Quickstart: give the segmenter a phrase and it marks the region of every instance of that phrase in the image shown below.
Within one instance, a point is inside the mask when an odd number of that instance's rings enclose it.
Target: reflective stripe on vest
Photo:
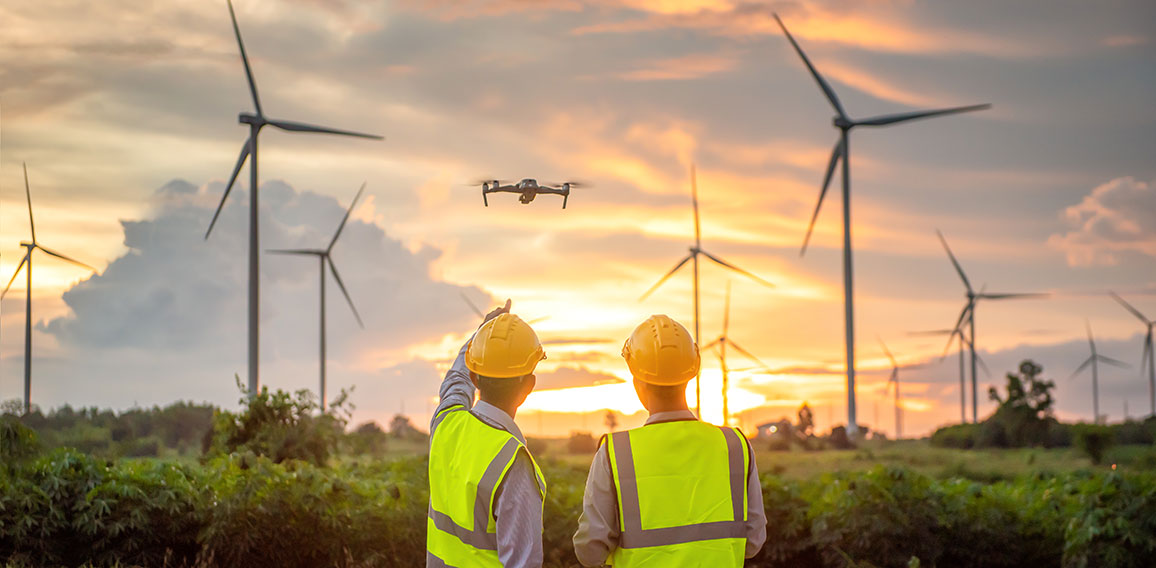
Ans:
[[[750,455],[740,433],[731,428],[722,428],[696,421],[681,421],[648,425],[636,430],[615,433],[610,436],[608,450],[620,507],[620,540],[611,560],[616,568],[661,562],[666,566],[741,566],[745,549],[746,493]],[[678,511],[679,518],[663,518],[664,512]]]
[[[448,409],[435,418],[438,425],[431,440],[430,461],[430,500],[427,523],[427,567],[460,566],[500,566],[497,550],[496,522],[493,513],[493,497],[520,450],[530,457],[543,496],[545,485],[540,470],[522,443],[513,434],[487,425],[460,406]]]

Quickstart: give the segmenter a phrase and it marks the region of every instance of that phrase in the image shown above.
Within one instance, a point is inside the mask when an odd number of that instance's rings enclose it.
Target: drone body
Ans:
[[[536,179],[526,178],[516,183],[504,183],[498,180],[485,181],[481,182],[484,206],[488,206],[487,194],[500,192],[515,193],[519,194],[518,201],[523,204],[529,204],[540,194],[551,194],[563,196],[562,209],[566,208],[567,203],[571,188],[580,186],[577,182],[566,182],[559,184],[539,184]]]

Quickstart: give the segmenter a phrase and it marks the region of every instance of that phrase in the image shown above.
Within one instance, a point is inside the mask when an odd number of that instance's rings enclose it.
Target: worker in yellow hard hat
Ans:
[[[577,557],[584,566],[611,565],[615,568],[641,566],[670,568],[691,567],[712,568],[739,567],[760,550],[766,538],[766,520],[754,457],[747,440],[737,428],[715,426],[698,420],[687,406],[686,384],[700,372],[699,350],[686,328],[666,315],[654,315],[638,326],[625,342],[622,354],[632,375],[635,391],[650,416],[643,427],[611,433],[603,437],[590,468],[579,525],[573,540]]]
[[[539,339],[531,327],[511,312],[509,299],[504,306],[489,313],[484,322],[460,351],[440,387],[440,401],[431,421],[429,463],[430,501],[427,524],[427,567],[500,567],[539,568],[542,564],[542,509],[546,486],[541,472],[526,446],[526,440],[513,419],[518,408],[535,387],[534,369],[545,356]],[[475,405],[475,390],[480,398]]]

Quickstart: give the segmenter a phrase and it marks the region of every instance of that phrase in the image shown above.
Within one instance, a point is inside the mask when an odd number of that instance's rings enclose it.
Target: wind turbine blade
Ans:
[[[890,383],[898,383],[898,371],[899,371],[898,367],[894,367],[892,371],[888,382],[890,387]]]
[[[724,338],[720,338],[714,340],[703,346],[700,350],[702,351],[706,351],[720,345]]]
[[[548,316],[543,316],[526,321],[527,324],[533,324],[548,320],[551,316],[546,315]]]
[[[691,171],[692,200],[694,216],[695,236],[695,244],[697,249],[700,245],[701,239],[700,221],[697,194],[697,182],[696,169],[694,164],[691,164]]]
[[[639,298],[639,301],[643,301],[676,272],[692,258],[693,253],[686,256],[679,262],[665,275]]]
[[[1097,355],[1097,358],[1102,362],[1118,367],[1118,368],[1129,369],[1131,368],[1129,364],[1123,362],[1106,356],[1101,355]]]
[[[962,341],[963,335],[961,329],[973,305],[974,300],[969,300],[962,310],[956,323],[950,333],[943,355],[945,357],[949,350],[956,335],[959,335]]]
[[[1109,294],[1127,310],[1146,324],[1150,322],[1142,313],[1119,296],[1110,290]]]
[[[1019,293],[997,294],[988,294],[984,293],[979,295],[980,298],[992,300],[1014,299],[1029,298],[1040,298],[1047,297],[1051,294],[1043,293]]]
[[[280,120],[269,120],[268,124],[286,131],[301,132],[323,133],[380,140],[385,139],[382,136],[351,131],[342,130],[296,122]]]
[[[773,14],[775,19],[794,48],[840,117],[847,119],[847,115],[834,91],[822,76],[820,75],[804,52],[787,29],[777,14]]]
[[[38,244],[34,246],[47,254],[90,270],[97,273],[97,269],[85,263],[79,261],[55,251],[46,248]]]
[[[984,372],[984,374],[990,378],[992,374],[990,369],[982,357],[977,353],[976,358],[978,364]]]
[[[843,154],[844,142],[842,136],[834,148],[824,178],[820,194],[814,211],[806,233],[802,247],[800,251],[800,257],[804,255],[808,246],[810,238],[824,199],[828,189],[835,170],[840,158]]]
[[[27,171],[26,163],[23,163],[24,178],[26,189],[26,193],[29,216],[32,241],[35,245],[36,241],[35,231],[30,194],[30,188]]]
[[[1140,370],[1142,377],[1147,367],[1149,354],[1153,348],[1152,335],[1152,327],[1149,327],[1148,333],[1145,339],[1141,361]]]
[[[854,122],[856,126],[882,126],[925,118],[983,110],[991,108],[991,104],[979,104],[959,107],[885,115],[870,118]]]
[[[1089,366],[1095,361],[1095,357],[1090,357],[1082,363],[1069,377],[1069,381],[1078,375],[1078,374]]]
[[[205,235],[205,239],[207,240],[213,229],[224,206],[228,196],[235,183],[240,171],[250,153],[251,147],[251,137],[245,142],[221,200],[215,212]]]
[[[937,228],[936,232],[952,263],[963,282],[968,292],[972,292],[972,288],[961,266],[954,255],[942,233]]]
[[[1092,330],[1090,326],[1090,321],[1086,319],[1086,326],[1088,338],[1091,350],[1093,357],[1095,357],[1096,351]]]
[[[882,348],[882,349],[895,368],[899,366],[892,354],[887,347],[883,340],[877,334],[877,340]]]
[[[485,316],[478,306],[471,301],[463,292],[461,296],[475,314],[480,318],[484,319]]]
[[[233,27],[240,51],[246,75],[257,114],[259,116],[264,116],[251,68],[243,42],[231,0],[227,1]]]
[[[701,253],[711,260],[720,265],[735,271],[748,277],[768,287],[774,288],[775,285],[749,272],[722,260],[705,251],[700,250]]]
[[[327,259],[330,270],[354,315],[360,327],[364,328],[364,324],[335,266],[332,259]]]
[[[273,254],[298,255],[322,255],[326,252],[310,249],[266,249],[266,253]]]
[[[21,270],[28,259],[28,255],[31,251],[30,248],[28,253],[26,253],[18,265],[13,275],[1,294],[0,295],[0,299],[8,292],[11,286]]]
[[[757,363],[759,365],[765,368],[767,367],[767,365],[748,351],[744,349],[733,341],[728,338],[725,340],[728,345],[743,355]]]
[[[326,251],[331,251],[337,241],[343,230],[366,186],[367,181],[363,183],[343,218]]]

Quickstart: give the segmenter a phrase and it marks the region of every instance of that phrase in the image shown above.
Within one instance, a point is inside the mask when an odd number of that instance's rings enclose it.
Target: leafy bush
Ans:
[[[1102,463],[1104,454],[1114,444],[1115,436],[1111,428],[1106,426],[1089,424],[1079,424],[1074,429],[1076,446],[1090,458],[1094,464],[1098,465]]]
[[[214,415],[213,428],[206,453],[209,457],[241,452],[249,452],[255,455],[268,457],[275,463],[291,460],[301,460],[317,465],[324,465],[340,440],[348,419],[347,392],[343,390],[323,413],[313,394],[307,390],[300,390],[294,395],[278,390],[271,393],[266,386],[259,393],[251,397],[243,394],[240,402],[244,408],[238,413],[219,410]],[[239,377],[236,384],[241,388]]]
[[[1151,477],[1141,478],[1112,474],[1089,478],[1081,483],[1077,493],[1079,506],[1075,515],[1067,525],[1065,535],[1063,566],[1077,568],[1108,566],[1127,568],[1149,566],[1156,557],[1156,481]]]
[[[39,437],[35,431],[23,425],[14,415],[0,415],[0,464],[9,466],[35,455],[40,451]]]
[[[938,447],[961,449],[970,449],[974,447],[978,428],[976,424],[964,423],[939,428],[934,432],[930,438],[931,445]]]

